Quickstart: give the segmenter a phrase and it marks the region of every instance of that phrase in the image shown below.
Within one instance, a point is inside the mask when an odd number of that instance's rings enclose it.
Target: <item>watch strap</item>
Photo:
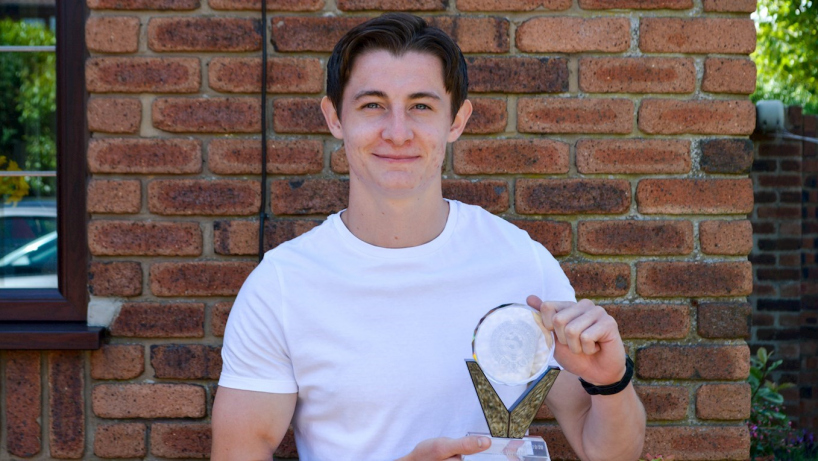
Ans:
[[[600,386],[594,385],[587,382],[581,378],[578,378],[585,391],[591,395],[611,395],[616,394],[625,389],[632,379],[634,371],[634,364],[630,357],[626,355],[626,370],[624,375],[620,381],[612,384]]]

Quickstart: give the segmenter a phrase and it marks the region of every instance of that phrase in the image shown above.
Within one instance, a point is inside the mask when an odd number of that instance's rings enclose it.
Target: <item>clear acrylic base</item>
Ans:
[[[479,435],[491,438],[491,447],[487,450],[480,453],[469,455],[464,455],[461,457],[462,461],[550,461],[550,458],[545,441],[540,436],[527,436],[521,439],[516,439],[495,437],[491,437],[487,434],[475,433],[470,433],[467,435]]]

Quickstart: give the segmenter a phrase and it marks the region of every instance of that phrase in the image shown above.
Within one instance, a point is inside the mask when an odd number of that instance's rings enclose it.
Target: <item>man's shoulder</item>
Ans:
[[[275,260],[284,257],[289,257],[294,253],[298,254],[322,244],[329,244],[328,240],[332,238],[333,233],[332,231],[334,215],[330,215],[326,220],[320,221],[315,220],[307,221],[290,222],[283,226],[282,232],[287,239],[279,243],[273,248],[265,252],[265,259]]]
[[[469,232],[480,231],[499,235],[511,240],[526,243],[531,240],[529,234],[524,230],[500,216],[494,214],[477,205],[472,205],[458,202],[462,223]]]

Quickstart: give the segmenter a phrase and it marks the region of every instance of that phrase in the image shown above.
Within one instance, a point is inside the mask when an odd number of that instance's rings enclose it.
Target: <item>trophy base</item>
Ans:
[[[550,458],[545,441],[540,436],[529,436],[519,439],[511,438],[491,437],[487,434],[477,433],[468,433],[468,435],[479,435],[491,438],[491,447],[487,450],[476,454],[460,456],[462,461],[550,461]]]

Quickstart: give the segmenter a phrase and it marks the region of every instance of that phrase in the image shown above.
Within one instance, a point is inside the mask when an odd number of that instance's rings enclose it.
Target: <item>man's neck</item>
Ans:
[[[382,198],[375,200],[358,196],[354,191],[350,191],[350,202],[347,210],[342,213],[341,219],[352,234],[361,240],[372,245],[388,248],[404,248],[418,246],[431,241],[443,232],[448,218],[449,205],[439,192],[426,199],[420,199],[416,197],[396,199],[390,198]]]

